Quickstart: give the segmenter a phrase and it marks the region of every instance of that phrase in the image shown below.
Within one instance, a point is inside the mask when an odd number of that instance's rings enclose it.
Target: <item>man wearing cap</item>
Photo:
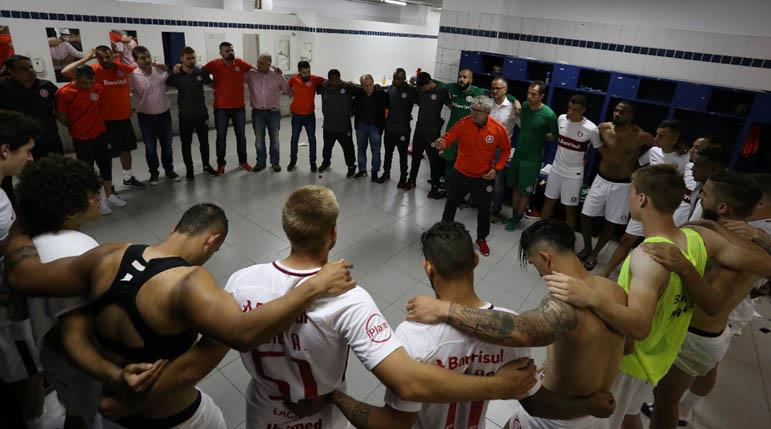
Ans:
[[[461,119],[443,136],[434,142],[435,148],[441,152],[457,143],[457,155],[455,164],[447,178],[447,199],[442,218],[444,222],[453,221],[459,204],[466,193],[471,193],[478,204],[477,231],[476,243],[482,255],[489,256],[490,251],[486,241],[490,228],[490,206],[494,180],[497,173],[504,168],[507,159],[511,150],[510,140],[505,127],[490,117],[494,101],[486,96],[476,96],[471,103],[471,114]],[[496,157],[496,150],[500,151]]]

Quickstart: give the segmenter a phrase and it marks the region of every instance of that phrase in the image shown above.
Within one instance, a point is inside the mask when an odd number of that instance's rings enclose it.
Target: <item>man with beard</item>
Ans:
[[[557,117],[550,107],[543,103],[546,92],[546,85],[543,81],[537,80],[530,83],[528,88],[526,105],[521,111],[521,120],[520,132],[508,176],[508,185],[513,188],[512,200],[513,216],[507,223],[506,230],[511,231],[517,228],[529,205],[530,197],[535,191],[542,163],[543,145],[549,134],[553,138],[559,138],[559,133]]]
[[[679,404],[682,396],[698,377],[708,378],[713,386],[717,376],[717,366],[728,350],[732,334],[728,324],[729,315],[751,290],[758,277],[753,273],[734,271],[713,262],[705,272],[705,280],[718,292],[713,299],[724,302],[720,312],[708,311],[697,303],[687,332],[679,353],[673,365],[654,390],[656,402],[651,417],[651,428],[675,428],[678,424]],[[727,171],[713,174],[705,183],[702,194],[703,218],[712,221],[745,221],[762,196],[760,186],[749,176]],[[665,267],[675,272],[683,271],[678,266],[687,263],[677,249],[669,248],[659,254]],[[686,403],[686,408],[692,408],[693,398]],[[643,405],[642,411],[647,414],[647,406]]]
[[[299,137],[304,126],[308,138],[309,148],[309,159],[311,172],[317,172],[316,157],[316,132],[315,99],[317,89],[326,79],[320,76],[312,75],[310,65],[308,61],[303,60],[297,63],[298,73],[287,82],[293,97],[290,107],[292,130],[290,142],[290,162],[287,167],[287,171],[293,171],[296,167]]]
[[[641,148],[653,145],[653,136],[643,130],[632,122],[634,117],[634,107],[629,101],[620,101],[614,108],[613,121],[599,124],[600,137],[604,143],[599,150],[602,156],[598,175],[594,180],[583,206],[581,220],[581,231],[585,248],[578,254],[588,271],[596,267],[598,254],[611,238],[616,228],[628,224],[629,210],[627,199],[631,174],[637,169]],[[596,246],[592,247],[592,217],[604,216],[607,221],[600,235]]]
[[[69,78],[75,78],[75,69],[93,59],[97,58],[97,64],[91,64],[95,74],[95,81],[104,87],[102,116],[104,120],[113,157],[119,157],[123,171],[123,185],[142,190],[146,186],[134,177],[132,170],[132,159],[131,152],[137,148],[136,138],[131,121],[131,107],[129,81],[128,76],[135,69],[137,65],[129,65],[115,62],[112,50],[107,46],[101,45],[93,49],[82,59],[69,64],[62,70],[62,74]],[[113,206],[120,207],[120,203]]]
[[[217,162],[218,166],[216,173],[220,176],[224,175],[227,137],[227,129],[230,121],[232,121],[236,139],[238,161],[241,169],[248,172],[252,172],[252,167],[247,161],[245,126],[245,109],[244,86],[245,75],[253,66],[240,58],[236,58],[234,52],[232,44],[226,41],[219,44],[220,58],[209,61],[202,69],[213,76],[215,125],[217,130],[216,149]]]
[[[416,89],[406,83],[406,72],[401,68],[397,68],[393,75],[393,81],[386,91],[388,98],[388,110],[385,124],[384,143],[385,148],[382,181],[390,180],[390,172],[394,149],[398,149],[400,165],[400,173],[397,188],[404,189],[407,183],[408,163],[408,156],[407,151],[410,139],[410,123],[412,119],[412,110],[418,96]]]
[[[485,90],[473,85],[473,72],[469,69],[463,69],[458,72],[457,82],[444,85],[449,92],[451,103],[450,105],[451,113],[445,128],[446,132],[450,130],[457,121],[471,113],[471,105],[475,97],[485,94]],[[445,170],[445,180],[447,180],[457,157],[457,147],[451,147],[442,154],[446,161]],[[438,184],[431,184],[435,186]]]

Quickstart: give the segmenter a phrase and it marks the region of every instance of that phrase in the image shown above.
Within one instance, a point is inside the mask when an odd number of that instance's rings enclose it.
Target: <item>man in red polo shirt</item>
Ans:
[[[126,202],[112,192],[112,159],[102,112],[104,105],[103,101],[104,89],[102,85],[95,82],[95,74],[92,68],[86,65],[82,65],[74,70],[75,79],[60,88],[56,94],[56,115],[58,120],[68,127],[69,133],[72,139],[77,158],[93,167],[95,162],[98,166],[104,189],[100,209],[102,214],[108,214],[112,212],[109,206],[118,207],[126,206]]]
[[[213,78],[215,127],[217,131],[216,146],[217,162],[218,166],[217,175],[224,175],[227,127],[232,120],[236,138],[237,150],[239,165],[244,171],[252,171],[252,166],[247,162],[245,128],[245,111],[244,80],[245,74],[254,66],[235,56],[232,44],[228,42],[222,42],[219,47],[222,58],[210,61],[203,67],[204,71],[211,74]]]
[[[490,250],[486,241],[490,228],[490,207],[495,175],[505,167],[512,147],[505,127],[489,117],[494,101],[486,96],[476,96],[471,105],[471,114],[458,121],[446,134],[434,142],[434,147],[441,152],[458,142],[457,158],[448,179],[447,188],[447,199],[442,218],[443,222],[453,222],[458,205],[467,193],[471,193],[478,206],[477,229],[477,244],[482,255],[489,256]],[[500,149],[500,155],[496,157],[496,149]]]
[[[317,172],[316,159],[316,137],[315,98],[317,89],[326,79],[321,76],[312,75],[308,61],[303,60],[298,63],[298,74],[291,78],[288,82],[293,98],[290,108],[292,116],[292,131],[290,143],[290,162],[287,168],[288,171],[293,171],[297,162],[298,142],[301,131],[305,127],[309,143],[309,155],[311,172]]]
[[[131,121],[131,107],[128,76],[137,66],[115,63],[115,58],[110,47],[101,45],[93,49],[83,58],[68,65],[62,69],[62,75],[70,78],[74,77],[74,70],[81,65],[84,65],[96,57],[97,63],[90,65],[95,74],[95,82],[102,86],[104,92],[102,100],[103,107],[102,112],[104,123],[107,129],[106,135],[112,152],[112,157],[119,157],[123,171],[123,184],[136,189],[143,189],[146,185],[136,179],[132,171],[132,159],[131,152],[137,148],[137,141]]]

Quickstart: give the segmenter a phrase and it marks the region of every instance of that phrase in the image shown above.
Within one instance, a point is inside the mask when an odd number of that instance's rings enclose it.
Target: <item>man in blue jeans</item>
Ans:
[[[354,101],[355,123],[358,151],[358,162],[359,172],[353,177],[360,178],[367,175],[367,149],[368,145],[372,154],[372,173],[371,180],[375,183],[384,183],[385,179],[378,176],[381,164],[381,137],[385,121],[387,101],[387,94],[379,88],[376,90],[373,77],[367,73],[360,78],[361,88],[357,90]]]
[[[166,94],[166,80],[168,76],[164,66],[153,64],[152,56],[147,48],[143,46],[138,46],[131,52],[138,66],[129,76],[130,83],[134,96],[134,105],[137,113],[139,125],[146,148],[146,159],[150,173],[150,185],[157,185],[159,181],[159,164],[157,152],[157,144],[160,143],[161,149],[161,161],[167,178],[177,183],[182,179],[174,172],[173,161],[172,134],[172,127],[170,111],[170,102]]]
[[[274,172],[282,171],[279,162],[279,132],[281,115],[280,106],[281,95],[290,93],[287,83],[280,70],[273,68],[271,55],[264,53],[259,56],[256,68],[247,72],[245,79],[249,89],[250,97],[250,103],[252,107],[252,125],[255,133],[256,163],[252,172],[260,172],[266,168],[266,149],[265,132],[267,128],[270,140],[270,163]]]
[[[286,171],[293,171],[296,165],[299,139],[302,128],[305,127],[308,139],[310,168],[312,172],[317,172],[316,157],[316,134],[315,99],[317,88],[327,79],[311,74],[310,64],[303,60],[298,63],[298,73],[288,81],[288,85],[291,90],[293,99],[290,108],[292,116],[292,131],[290,143],[290,161]]]

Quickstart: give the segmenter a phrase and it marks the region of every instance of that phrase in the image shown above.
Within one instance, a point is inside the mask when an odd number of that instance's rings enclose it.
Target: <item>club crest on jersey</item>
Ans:
[[[534,188],[532,185],[526,187],[526,192],[531,193],[533,192]]]
[[[305,85],[309,87],[312,86],[312,82],[311,81],[307,81],[306,83],[305,81]]]
[[[49,93],[46,89],[42,89],[39,91],[39,95],[44,98],[47,98],[49,94]]]
[[[240,71],[240,66],[235,66],[234,69],[237,73],[238,72]]]
[[[407,94],[406,92],[402,92],[401,94],[401,98],[407,99],[405,98],[407,98]]]
[[[493,186],[492,185],[488,185],[486,188],[486,192],[488,193],[492,193],[493,189]]]
[[[345,94],[346,92],[345,88],[341,88],[340,90],[340,94]]]
[[[431,94],[431,100],[437,100],[437,95],[435,94]]]
[[[521,423],[518,418],[514,418],[511,422],[511,429],[522,429],[522,427]]]
[[[400,141],[406,141],[406,136],[400,136]]]
[[[473,97],[470,95],[466,97],[465,100],[470,103],[471,102],[473,101]]]
[[[118,70],[116,73],[117,76],[120,77],[124,77],[125,74],[123,70]]]
[[[391,327],[382,315],[377,313],[370,316],[367,320],[365,327],[366,334],[371,341],[377,343],[383,343],[391,339],[392,333]]]
[[[578,130],[576,133],[578,137],[583,137],[584,133],[582,132],[584,131]]]
[[[203,80],[202,75],[201,77],[200,75],[196,77],[197,81],[199,81],[199,82]]]
[[[492,144],[494,141],[494,136],[492,135],[487,135],[485,138],[486,143],[488,144]]]
[[[90,95],[90,99],[95,102],[99,99],[99,95],[97,93],[93,92]]]
[[[578,201],[578,197],[574,196],[573,195],[570,199],[571,203],[579,202]]]

